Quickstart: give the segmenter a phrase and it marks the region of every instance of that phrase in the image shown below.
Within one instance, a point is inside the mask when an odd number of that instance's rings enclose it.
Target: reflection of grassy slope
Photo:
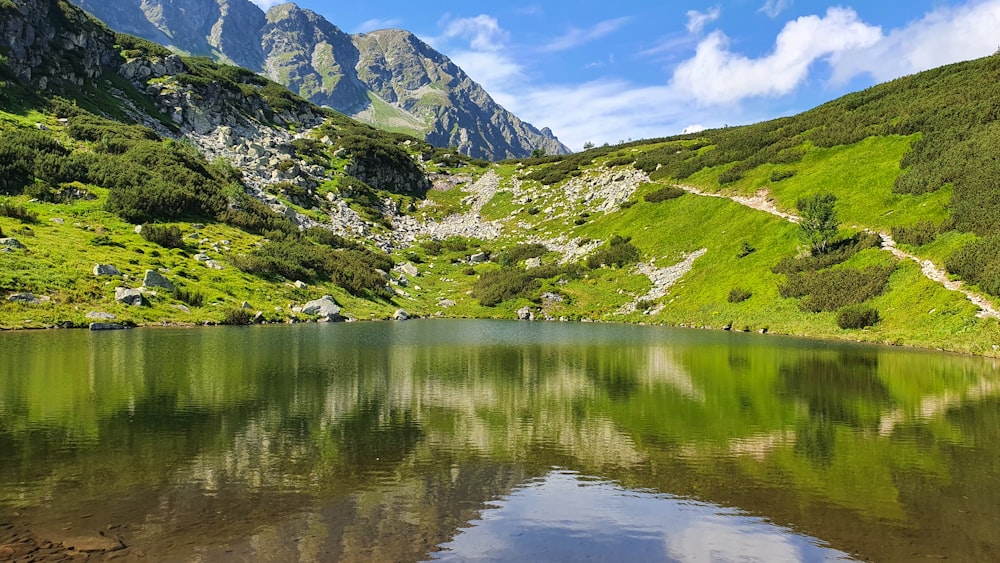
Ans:
[[[635,330],[633,336],[674,344],[626,345],[615,327],[601,327],[588,345],[553,344],[551,333],[538,332],[548,344],[497,343],[485,349],[419,336],[424,327],[356,325],[186,331],[154,330],[112,334],[101,342],[84,332],[10,335],[11,351],[25,346],[33,362],[18,362],[18,373],[0,377],[0,442],[13,446],[0,465],[39,477],[40,495],[71,498],[63,478],[69,476],[90,495],[173,482],[180,477],[224,476],[222,496],[235,484],[271,484],[284,496],[308,488],[324,500],[354,494],[376,475],[387,476],[376,491],[365,492],[365,513],[378,503],[452,507],[454,489],[466,486],[452,480],[486,464],[521,465],[531,475],[555,465],[645,488],[736,506],[831,540],[838,536],[821,523],[837,509],[837,522],[864,522],[880,531],[934,517],[912,509],[996,449],[992,445],[972,443],[973,437],[988,439],[995,427],[995,399],[975,397],[987,366],[970,358],[849,348],[821,349],[796,341],[773,347],[769,339],[715,335],[700,343],[685,333]],[[988,479],[961,479],[967,498],[989,500]],[[40,462],[51,449],[82,437],[54,468]],[[39,349],[60,341],[75,353],[43,355]],[[880,435],[879,428],[898,411],[902,414],[894,431]],[[26,409],[31,424],[13,427],[11,415]],[[369,338],[374,327],[382,337],[397,346],[376,347]],[[927,406],[952,396],[949,408],[930,413]],[[422,526],[437,526],[437,515],[420,511]],[[483,330],[481,325],[442,326],[440,330]],[[450,335],[462,343],[471,335]],[[748,478],[755,487],[737,487]]]

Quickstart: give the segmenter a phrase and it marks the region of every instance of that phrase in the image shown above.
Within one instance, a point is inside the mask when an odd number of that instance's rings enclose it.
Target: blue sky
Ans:
[[[598,144],[670,135],[699,128],[743,124],[800,112],[839,96],[890,79],[953,62],[990,55],[1000,48],[1000,0],[727,0],[717,2],[612,0],[473,2],[464,1],[420,2],[391,0],[347,3],[318,0],[299,0],[297,5],[317,11],[346,32],[355,33],[390,27],[410,30],[452,59],[506,108],[538,127],[550,127],[572,150],[579,150],[586,141]],[[253,0],[263,8],[282,2]]]

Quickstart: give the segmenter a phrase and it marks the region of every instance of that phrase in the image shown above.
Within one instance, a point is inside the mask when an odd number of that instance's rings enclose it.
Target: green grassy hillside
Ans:
[[[1000,56],[924,72],[841,98],[798,116],[677,137],[601,147],[574,155],[487,164],[400,134],[382,132],[311,105],[252,73],[198,59],[183,59],[184,72],[148,79],[145,88],[111,71],[125,61],[161,61],[162,49],[123,35],[107,35],[112,62],[98,79],[39,90],[4,63],[0,105],[0,237],[16,238],[0,255],[0,328],[86,325],[92,312],[105,312],[126,323],[247,322],[258,310],[269,323],[311,318],[296,309],[309,300],[330,294],[353,319],[388,318],[400,307],[415,315],[655,323],[870,341],[996,355],[1000,327],[988,304],[1000,294],[999,102],[993,92],[1000,75]],[[838,224],[825,252],[816,251],[790,217],[802,214],[800,202],[825,194],[834,196]],[[115,302],[116,287],[139,287],[146,270],[157,270],[176,286],[147,292],[145,307]],[[986,300],[978,306],[950,285],[956,281]],[[116,265],[120,276],[95,276],[96,264]],[[897,241],[901,258],[883,248],[879,233]],[[181,117],[164,109],[165,101],[187,104]],[[64,2],[32,0],[73,12]]]

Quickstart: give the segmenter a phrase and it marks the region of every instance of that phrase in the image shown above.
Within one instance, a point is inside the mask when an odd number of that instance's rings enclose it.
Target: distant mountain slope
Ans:
[[[462,153],[479,158],[496,159],[527,156],[537,148],[548,154],[565,154],[570,151],[547,129],[538,129],[502,108],[460,68],[412,34],[402,30],[387,30],[350,36],[319,15],[290,3],[275,6],[265,14],[248,0],[74,0],[79,5],[116,29],[160,43],[189,54],[204,55],[263,73],[306,98],[385,129],[406,132],[425,138],[435,146],[456,146]]]

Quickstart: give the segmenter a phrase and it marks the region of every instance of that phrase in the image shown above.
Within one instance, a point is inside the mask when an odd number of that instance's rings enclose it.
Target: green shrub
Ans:
[[[811,312],[834,311],[846,306],[859,304],[882,293],[896,265],[870,266],[863,270],[845,267],[793,273],[787,275],[785,283],[779,286],[779,292],[783,298],[802,298],[800,305],[802,310]]]
[[[743,241],[741,244],[741,249],[737,254],[737,258],[742,258],[747,256],[751,254],[756,251],[756,248],[751,245],[748,241]]]
[[[657,203],[677,198],[685,194],[684,190],[675,186],[665,186],[655,191],[645,194],[644,200],[649,203]]]
[[[424,241],[420,243],[428,255],[435,256],[440,255],[443,250],[443,243],[432,239]]]
[[[469,246],[467,239],[455,236],[444,240],[442,243],[444,249],[453,252],[459,252],[467,250]]]
[[[1000,233],[968,243],[948,257],[945,263],[947,270],[977,285],[991,295],[1000,296]]]
[[[528,297],[540,288],[541,284],[539,280],[563,276],[575,277],[578,273],[578,269],[572,266],[561,267],[554,265],[545,265],[529,270],[522,270],[514,268],[506,268],[484,272],[476,281],[473,286],[472,295],[477,298],[482,306],[492,307],[502,302],[519,297]]]
[[[773,183],[779,182],[779,181],[790,178],[794,176],[796,172],[793,170],[776,170],[771,173],[770,180]]]
[[[361,296],[367,295],[379,298],[391,297],[382,273],[391,270],[394,265],[389,255],[381,255],[367,250],[351,249],[334,250],[328,247],[315,244],[301,236],[288,236],[280,240],[272,240],[248,255],[235,256],[230,258],[232,264],[240,270],[256,275],[267,277],[280,277],[290,280],[310,281],[320,279],[331,281],[354,295]]]
[[[185,246],[180,228],[175,225],[165,225],[151,224],[147,223],[142,225],[140,233],[145,240],[152,242],[166,248],[182,248]]]
[[[863,250],[880,246],[880,237],[876,233],[860,232],[851,237],[837,242],[830,246],[826,253],[807,256],[802,258],[788,257],[782,259],[772,268],[772,272],[786,275],[799,272],[820,270],[843,262]]]
[[[728,303],[740,303],[748,299],[753,295],[750,291],[743,288],[736,287],[730,290],[728,297]]]
[[[229,308],[224,311],[220,323],[224,325],[241,326],[250,325],[253,320],[253,315],[249,310],[240,308]]]
[[[840,310],[837,317],[837,323],[840,328],[845,329],[862,329],[879,323],[881,319],[877,310],[870,307],[857,305],[859,306],[854,306],[846,307]]]
[[[531,243],[527,244],[520,244],[510,248],[500,253],[497,258],[497,263],[504,267],[512,266],[526,259],[539,257],[548,252],[548,248],[544,245],[536,243]]]
[[[0,199],[0,216],[4,216],[16,219],[24,223],[33,223],[37,221],[37,214],[30,212],[23,206],[15,204],[7,200]]]
[[[637,262],[640,257],[640,252],[635,246],[631,244],[631,237],[623,237],[616,235],[611,238],[607,244],[598,249],[587,258],[587,267],[591,269],[596,269],[602,266],[613,266],[622,267]]]
[[[242,187],[238,187],[231,196],[229,204],[218,216],[219,220],[253,234],[261,234],[273,232],[288,234],[297,232],[297,227],[288,219],[272,210],[268,206],[246,194]]]
[[[201,307],[204,302],[204,297],[202,293],[197,291],[188,290],[184,288],[177,288],[175,291],[174,297],[178,300],[183,302],[189,306],[194,307]]]
[[[910,226],[897,226],[891,228],[892,237],[899,243],[915,246],[920,246],[931,243],[936,237],[939,231],[939,227],[933,223],[927,221],[923,221]]]
[[[309,239],[318,244],[324,245],[334,249],[343,249],[364,251],[365,247],[359,243],[345,238],[324,227],[317,226],[306,229],[303,234]]]

